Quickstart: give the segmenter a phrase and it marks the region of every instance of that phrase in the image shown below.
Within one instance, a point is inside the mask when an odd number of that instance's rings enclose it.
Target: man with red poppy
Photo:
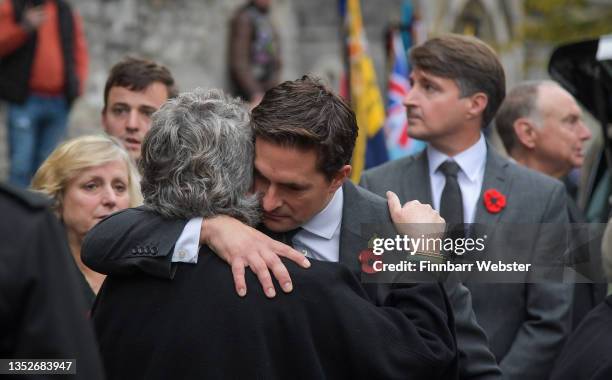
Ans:
[[[495,118],[496,127],[507,151],[514,160],[522,165],[555,178],[561,179],[567,176],[571,170],[582,167],[584,160],[584,145],[592,137],[591,132],[582,119],[582,111],[572,95],[555,82],[547,81],[529,81],[518,84],[508,94]],[[589,246],[581,243],[589,240],[589,236],[580,237],[585,230],[579,224],[571,233],[579,247],[571,250],[572,261],[579,265],[579,272],[587,277],[586,282],[575,284],[572,317],[572,327],[576,328],[587,313],[605,298],[607,287],[603,280],[600,252],[596,250],[588,250]],[[568,215],[571,223],[586,223],[584,216],[568,192]],[[594,283],[589,280],[597,282],[598,278],[603,283]]]
[[[410,57],[413,70],[410,76],[411,88],[404,100],[407,111],[410,137],[427,141],[428,148],[418,155],[391,162],[366,172],[362,178],[362,185],[378,194],[391,190],[398,194],[402,201],[415,200],[432,204],[448,222],[447,214],[457,218],[455,222],[476,223],[471,230],[478,237],[483,237],[482,230],[491,232],[483,258],[497,257],[511,262],[519,255],[533,254],[535,259],[558,264],[564,251],[565,227],[567,222],[565,192],[561,182],[514,164],[500,156],[487,143],[482,131],[492,120],[505,95],[505,74],[493,49],[475,38],[455,35],[447,35],[431,39],[411,50]],[[526,276],[520,283],[483,283],[483,278],[468,278],[466,285],[471,291],[475,315],[488,336],[491,347],[506,379],[546,379],[569,329],[571,288],[561,283],[543,283]],[[488,273],[487,282],[500,282],[498,274]],[[529,227],[517,223],[529,224],[531,231],[522,231]],[[538,247],[547,247],[546,252],[538,251]],[[469,356],[461,359],[471,361]]]

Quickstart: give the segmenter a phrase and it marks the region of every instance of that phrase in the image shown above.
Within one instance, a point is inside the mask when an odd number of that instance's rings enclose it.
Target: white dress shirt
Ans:
[[[301,230],[293,237],[292,242],[296,250],[303,252],[307,257],[319,260],[339,262],[340,229],[342,220],[343,198],[343,191],[340,187],[325,208],[303,225]],[[190,219],[178,239],[172,255],[172,262],[197,263],[199,247],[200,228],[202,221],[202,217]]]
[[[292,242],[295,249],[304,253],[307,257],[323,261],[339,262],[339,256],[340,232],[342,219],[343,199],[343,191],[341,186],[334,194],[331,200],[325,208],[303,225],[301,230],[294,236]]]
[[[433,205],[434,209],[439,210],[440,208],[441,196],[445,185],[446,179],[443,173],[437,169],[444,162],[448,160],[456,162],[461,169],[458,173],[458,181],[461,191],[464,215],[464,223],[474,223],[476,207],[480,195],[483,182],[487,151],[486,141],[481,133],[479,140],[473,145],[467,149],[451,158],[428,144],[426,151],[429,165],[429,172]]]
[[[197,263],[200,244],[199,245],[201,226],[203,219],[202,217],[196,217],[189,220],[175,244],[172,258],[172,262]]]

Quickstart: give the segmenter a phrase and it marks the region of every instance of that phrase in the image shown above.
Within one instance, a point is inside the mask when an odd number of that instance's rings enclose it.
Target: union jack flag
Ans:
[[[416,153],[424,149],[425,143],[421,141],[410,138],[407,133],[408,129],[408,124],[406,114],[406,110],[402,102],[409,90],[410,86],[408,78],[410,69],[402,37],[399,31],[393,31],[391,35],[391,54],[393,65],[389,74],[387,96],[387,108],[385,124],[384,125],[386,137],[387,147],[390,159],[395,159]]]

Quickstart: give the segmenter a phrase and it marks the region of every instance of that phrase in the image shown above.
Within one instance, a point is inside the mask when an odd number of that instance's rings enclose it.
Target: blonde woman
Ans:
[[[92,302],[100,288],[105,276],[92,270],[83,264],[80,257],[82,242],[87,232],[102,219],[119,210],[140,205],[142,201],[139,183],[139,174],[129,155],[116,139],[103,135],[83,136],[69,140],[56,148],[36,172],[32,182],[32,188],[49,196],[53,201],[53,209],[65,228],[71,253],[86,282],[83,282],[85,293]]]

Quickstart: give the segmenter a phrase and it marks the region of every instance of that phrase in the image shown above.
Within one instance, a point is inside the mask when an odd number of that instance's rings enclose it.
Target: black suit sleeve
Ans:
[[[410,350],[415,353],[414,358],[418,360],[412,366],[422,366],[423,374],[429,373],[423,378],[456,378],[458,373],[458,358],[454,328],[454,320],[452,311],[442,285],[438,283],[424,284],[401,284],[391,285],[391,289],[384,300],[382,307],[386,318],[402,328],[411,337],[406,337],[410,343]]]
[[[606,363],[608,364],[604,365],[595,372],[591,380],[608,380],[612,378],[612,363]]]
[[[342,346],[352,360],[351,369],[356,372],[346,377],[367,379],[371,378],[400,379],[404,378],[427,379],[458,379],[458,359],[453,327],[453,317],[444,290],[440,284],[404,284],[390,285],[378,284],[382,294],[386,294],[381,304],[376,305],[372,303],[359,280],[347,268],[334,263],[315,263],[311,269],[301,272],[308,276],[316,276],[316,280],[311,282],[311,286],[302,283],[293,272],[292,277],[296,277],[296,296],[303,298],[303,294],[314,290],[318,287],[325,290],[326,296],[319,297],[322,303],[317,309],[319,317],[324,318],[319,324],[336,324],[343,328],[336,332],[336,339],[343,340]],[[317,273],[321,268],[334,270],[340,268],[341,276],[324,273]],[[340,281],[333,281],[330,277],[337,277]]]
[[[112,215],[99,223],[87,234],[82,247],[82,261],[95,271],[109,275],[121,275],[139,272],[143,272],[160,278],[173,278],[173,267],[171,261],[174,246],[186,224],[188,220],[165,219],[158,215],[141,207],[142,208],[128,209]]]

